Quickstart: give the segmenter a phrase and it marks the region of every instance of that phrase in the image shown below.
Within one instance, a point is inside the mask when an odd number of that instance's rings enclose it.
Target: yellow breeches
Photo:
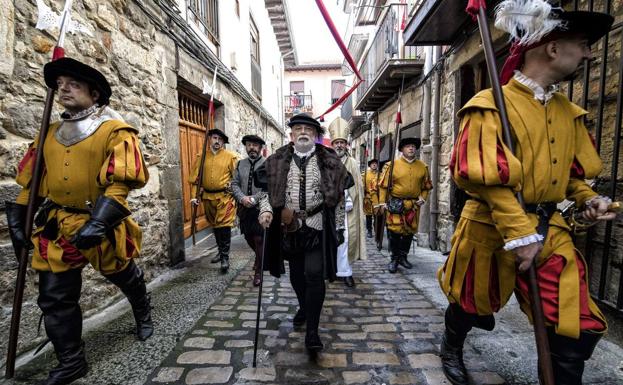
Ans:
[[[363,207],[364,215],[368,216],[369,215],[374,215],[373,209],[373,205],[372,200],[370,197],[365,197],[363,201]]]
[[[83,267],[87,264],[91,264],[94,269],[104,274],[111,274],[125,269],[130,259],[138,257],[142,240],[142,233],[137,223],[129,217],[114,229],[111,237],[114,243],[106,236],[100,245],[89,249],[81,250],[76,249],[69,241],[89,218],[89,214],[76,214],[54,209],[49,213],[47,228],[54,228],[53,224],[58,223],[57,232],[46,230],[44,233],[44,227],[38,227],[34,232],[32,238],[34,246],[32,261],[32,269],[40,271],[50,271],[57,273]],[[54,239],[47,239],[55,233]]]
[[[204,208],[207,222],[209,227],[213,228],[228,227],[233,227],[236,215],[236,204],[232,195],[228,194],[218,194],[218,196],[208,198],[204,195],[203,200]]]
[[[404,210],[402,214],[392,214],[386,211],[386,225],[389,230],[397,234],[406,235],[416,234],[418,230],[419,215],[420,211],[418,206],[414,204],[416,200],[408,199],[403,200],[404,206]]]
[[[522,310],[531,320],[531,313],[525,277],[516,275],[515,257],[513,252],[503,250],[504,242],[493,225],[462,217],[452,239],[452,248],[447,260],[438,272],[440,286],[450,302],[460,304],[466,311],[482,315],[488,315],[498,311],[506,304],[514,290]],[[580,330],[588,329],[602,331],[606,329],[606,321],[596,304],[592,301],[587,287],[588,277],[584,260],[574,247],[567,224],[558,212],[551,219],[547,238],[537,262],[537,272],[545,316],[548,324],[554,324],[557,333],[573,338],[578,338]],[[532,219],[536,222],[536,216],[530,215]]]

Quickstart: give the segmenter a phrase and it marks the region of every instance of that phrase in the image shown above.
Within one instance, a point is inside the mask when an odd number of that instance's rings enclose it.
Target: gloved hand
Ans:
[[[113,229],[123,221],[123,220],[130,215],[130,211],[124,206],[115,200],[104,196],[100,196],[97,201],[90,218],[70,241],[77,249],[88,249],[100,244],[108,231]]]
[[[338,246],[344,243],[345,240],[344,233],[345,230],[343,229],[338,229],[337,232],[337,240]]]
[[[9,233],[16,255],[19,256],[22,248],[25,248],[30,251],[33,247],[32,241],[26,238],[25,231],[25,225],[27,206],[19,204],[13,202],[5,201],[5,208],[7,219]]]
[[[191,206],[199,206],[200,203],[198,199],[194,198],[192,200],[191,198],[190,204],[191,202]]]

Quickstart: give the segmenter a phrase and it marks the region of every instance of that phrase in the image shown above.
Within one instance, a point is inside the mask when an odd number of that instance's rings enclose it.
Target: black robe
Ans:
[[[273,219],[271,225],[267,231],[267,237],[264,264],[264,270],[268,270],[274,277],[279,277],[285,272],[284,261],[288,257],[283,251],[281,245],[284,235],[281,229],[281,210],[285,205],[285,195],[288,175],[295,147],[291,143],[280,148],[256,171],[257,185],[264,185],[268,193],[269,201],[273,210]],[[323,220],[323,229],[321,233],[324,262],[324,278],[332,281],[336,279],[337,263],[337,250],[338,246],[335,217],[335,210],[337,206],[344,198],[344,192],[348,182],[348,173],[335,151],[320,144],[316,144],[315,153],[321,176],[321,191],[324,197]]]

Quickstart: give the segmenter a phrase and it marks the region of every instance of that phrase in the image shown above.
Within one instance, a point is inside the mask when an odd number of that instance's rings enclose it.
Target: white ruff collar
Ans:
[[[315,144],[309,151],[305,152],[299,152],[296,148],[295,146],[294,150],[294,154],[296,154],[300,158],[309,156],[313,153],[315,152]]]
[[[525,75],[519,71],[515,71],[514,79],[525,86],[529,88],[533,91],[534,95],[534,99],[542,103],[543,104],[547,104],[552,97],[554,93],[558,91],[558,85],[551,85],[547,87],[547,90],[540,86],[537,82],[530,78]]]

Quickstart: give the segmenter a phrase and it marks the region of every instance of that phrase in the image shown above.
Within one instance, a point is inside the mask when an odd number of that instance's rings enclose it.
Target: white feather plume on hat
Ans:
[[[527,46],[538,42],[555,29],[561,26],[563,21],[554,17],[552,10],[557,9],[544,0],[504,0],[496,7],[495,14],[495,27],[509,33],[512,39],[521,45]]]

